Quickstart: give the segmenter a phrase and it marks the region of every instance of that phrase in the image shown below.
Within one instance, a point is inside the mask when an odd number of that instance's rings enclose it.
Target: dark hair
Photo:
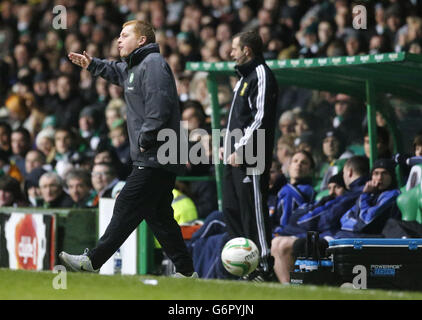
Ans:
[[[182,112],[188,109],[193,108],[195,111],[195,115],[198,119],[200,123],[200,127],[201,127],[205,124],[206,120],[206,114],[201,103],[199,101],[195,100],[189,100],[185,102],[184,103]]]
[[[377,139],[384,143],[388,145],[390,140],[390,135],[388,129],[387,129],[384,127],[377,126]],[[364,137],[369,136],[368,127],[366,127]]]
[[[46,155],[41,151],[37,149],[32,149],[28,151],[27,154],[30,152],[34,152],[38,154],[37,155],[41,158],[41,160],[44,164],[46,161]]]
[[[0,122],[0,127],[1,127],[5,128],[6,132],[8,135],[9,136],[10,136],[12,132],[12,128],[11,127],[7,122],[1,121]]]
[[[250,48],[255,56],[261,56],[263,52],[263,44],[262,40],[260,36],[257,31],[249,30],[251,31],[247,31],[236,34],[233,38],[239,38],[239,44],[242,48],[246,46]]]
[[[300,153],[305,155],[310,161],[311,168],[312,170],[315,169],[315,160],[313,158],[312,154],[305,150],[301,150],[294,152],[294,153],[292,157],[297,154]]]
[[[113,163],[109,162],[100,162],[98,163],[94,163],[93,165],[93,169],[96,166],[106,166],[109,170],[112,175],[116,177],[118,177],[117,171]]]
[[[416,135],[413,141],[413,142],[414,152],[416,148],[416,146],[421,145],[422,145],[422,133],[420,133]]]
[[[8,175],[3,175],[5,176],[0,177],[0,190],[2,190],[10,192],[13,194],[13,202],[19,201],[23,201],[24,200],[24,196],[21,190],[19,182],[14,178]]]
[[[111,158],[111,162],[107,164],[112,166],[114,170],[117,174],[120,180],[126,180],[126,179],[130,173],[131,167],[122,163],[114,147],[112,147],[107,141],[103,141],[101,142],[100,142],[95,152],[93,159],[93,166],[99,163],[95,163],[95,157],[99,154],[105,152],[109,154]]]
[[[26,141],[30,144],[31,142],[31,135],[29,131],[25,128],[24,127],[20,127],[12,131],[12,135],[14,133],[21,133],[24,137]]]
[[[344,166],[345,167],[347,166],[352,168],[354,172],[355,172],[361,176],[365,176],[369,175],[369,159],[365,156],[353,156],[347,160]]]

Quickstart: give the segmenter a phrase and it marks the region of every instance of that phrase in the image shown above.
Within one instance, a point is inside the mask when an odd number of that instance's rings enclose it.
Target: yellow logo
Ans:
[[[244,82],[243,87],[240,93],[240,96],[243,96],[247,87],[248,83],[246,82]]]

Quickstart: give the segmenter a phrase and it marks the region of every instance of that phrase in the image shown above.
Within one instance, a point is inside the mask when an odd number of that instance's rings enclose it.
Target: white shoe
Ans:
[[[95,270],[92,266],[91,260],[90,259],[87,254],[88,254],[88,249],[85,249],[85,251],[83,255],[72,255],[68,254],[65,252],[60,252],[59,257],[64,266],[71,271],[80,272],[86,272],[95,273],[99,272],[99,269]]]
[[[177,272],[172,275],[173,278],[191,278],[196,279],[200,277],[198,275],[197,272],[193,272],[191,276],[186,276],[178,272]]]

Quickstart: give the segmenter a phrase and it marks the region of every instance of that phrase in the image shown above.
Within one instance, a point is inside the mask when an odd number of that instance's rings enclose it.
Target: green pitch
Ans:
[[[13,299],[114,299],[165,300],[264,300],[307,299],[317,300],[334,299],[361,299],[365,300],[380,299],[384,300],[399,299],[422,299],[422,293],[373,290],[357,290],[310,286],[287,286],[275,283],[255,283],[239,281],[176,279],[166,277],[148,276],[106,276],[94,274],[67,273],[66,284],[67,289],[54,289],[53,284],[64,285],[64,281],[53,280],[59,275],[51,272],[14,271],[6,269],[0,269],[0,300]],[[155,280],[151,285],[149,280]]]

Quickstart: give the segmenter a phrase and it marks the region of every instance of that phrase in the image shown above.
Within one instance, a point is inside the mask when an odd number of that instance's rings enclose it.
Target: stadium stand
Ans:
[[[40,150],[45,157],[44,170],[57,172],[63,179],[72,169],[82,168],[91,173],[95,158],[102,150],[113,150],[99,162],[113,163],[121,181],[131,165],[123,142],[112,142],[110,138],[121,128],[125,128],[126,116],[122,89],[100,78],[94,80],[90,73],[74,66],[67,57],[67,53],[87,51],[91,55],[102,59],[119,60],[117,41],[122,24],[131,19],[149,20],[156,30],[157,41],[174,74],[183,114],[190,128],[200,128],[206,133],[192,142],[202,141],[207,147],[207,158],[212,160],[215,150],[211,148],[212,106],[206,72],[187,70],[187,62],[216,63],[230,61],[231,39],[237,32],[253,29],[259,32],[265,47],[264,57],[268,60],[314,58],[321,59],[341,56],[350,57],[394,53],[422,54],[422,1],[412,0],[380,0],[375,2],[343,0],[223,0],[152,0],[148,1],[126,0],[109,1],[103,0],[64,0],[60,2],[66,10],[63,29],[53,27],[60,14],[53,13],[55,1],[38,0],[18,1],[0,0],[0,176],[9,176],[20,184],[24,196],[19,196],[14,183],[5,179],[4,193],[13,188],[14,200],[3,201],[1,206],[43,207],[42,198],[28,193],[28,186],[37,186],[36,175],[25,172],[24,158],[32,150]],[[287,179],[289,161],[295,151],[306,145],[315,160],[314,188],[319,192],[322,178],[328,179],[327,170],[347,158],[340,156],[364,155],[364,139],[368,124],[366,102],[349,94],[289,85],[285,81],[281,84],[277,110],[277,141],[274,145],[274,159],[278,162],[276,176]],[[385,102],[393,111],[402,140],[395,143],[401,145],[403,154],[420,155],[413,138],[418,134],[422,112],[420,96],[410,102],[401,97],[388,96]],[[210,214],[221,207],[221,194],[214,179],[189,179],[180,176],[180,182],[197,207],[199,216],[203,221]],[[219,127],[225,127],[230,107],[231,95],[236,78],[234,73],[218,79]],[[219,174],[212,165],[195,165],[188,163],[189,177],[213,177]],[[335,156],[329,157],[323,147],[328,132],[335,132],[341,146]],[[355,29],[353,7],[363,5],[367,11],[367,29]],[[30,141],[27,147],[12,137],[18,132],[28,132]],[[377,127],[387,128],[389,122],[378,113],[376,120]],[[390,155],[396,153],[391,136],[388,147]],[[406,182],[410,165],[398,180]],[[420,209],[414,207],[415,215],[420,221]],[[88,192],[95,199],[96,192],[93,188]],[[416,75],[407,67],[411,78]],[[90,201],[90,206],[95,208],[96,201]],[[412,188],[408,187],[401,192],[410,192]],[[412,186],[421,187],[414,180]],[[113,154],[117,154],[121,160],[116,160]]]

